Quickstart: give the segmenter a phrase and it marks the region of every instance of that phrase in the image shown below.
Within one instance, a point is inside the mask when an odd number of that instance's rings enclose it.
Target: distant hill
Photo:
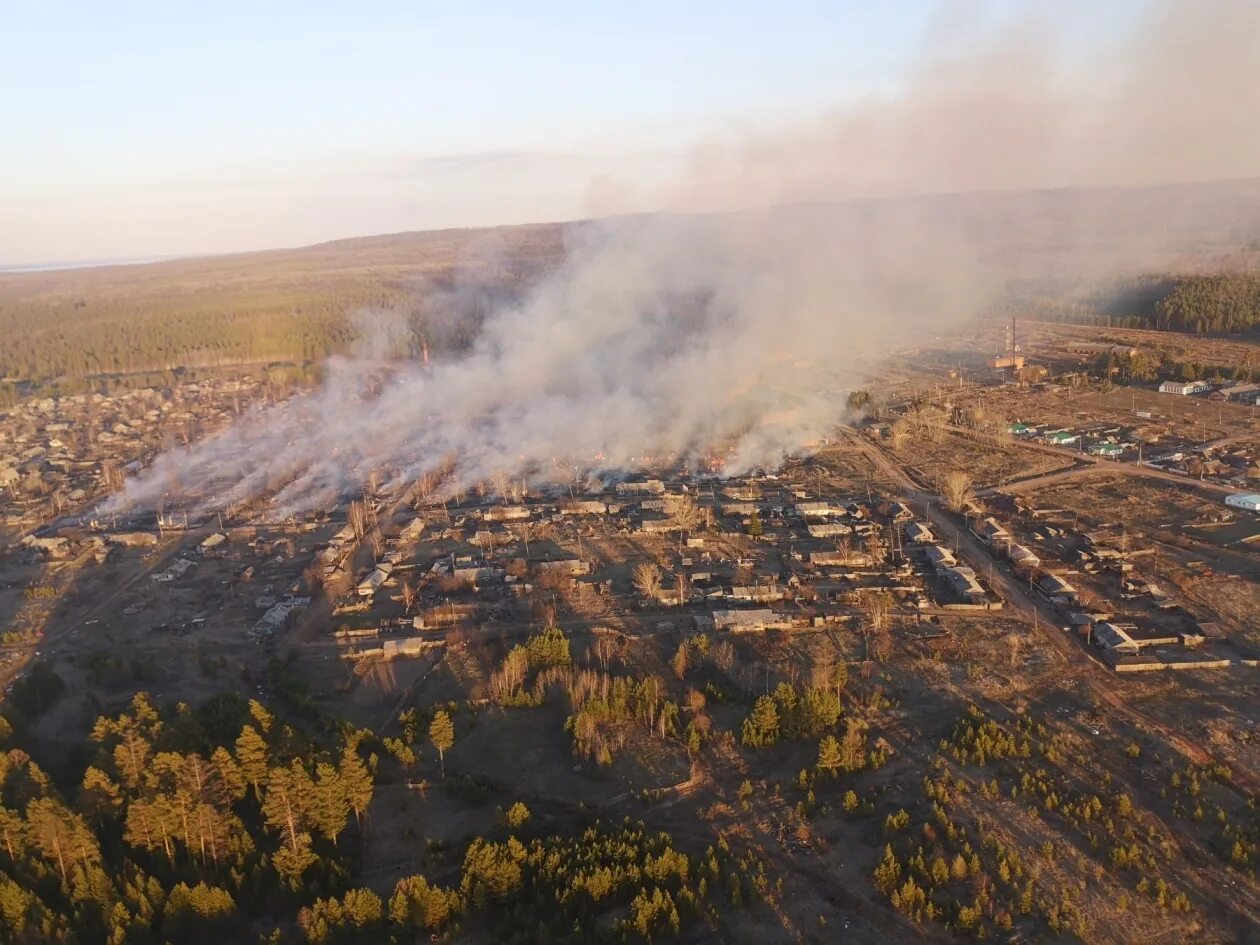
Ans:
[[[482,229],[404,233],[335,241],[302,248],[73,270],[0,273],[0,376],[11,383],[104,377],[181,368],[318,360],[352,345],[356,332],[348,314],[365,309],[397,312],[435,349],[466,344],[481,312],[518,293],[565,258],[566,239],[589,221]],[[1260,180],[1136,189],[1069,189],[1008,193],[937,195],[890,200],[800,204],[775,208],[758,218],[770,239],[800,226],[848,229],[858,236],[874,224],[941,225],[973,243],[1012,277],[1016,296],[1092,298],[1091,309],[1126,308],[1124,292],[1132,295],[1133,316],[1154,313],[1178,275],[1254,269],[1260,254]],[[443,317],[454,292],[461,294],[460,311],[475,315],[458,321]],[[1241,324],[1234,295],[1229,296],[1228,315],[1212,324]],[[703,218],[712,226],[738,221],[739,213]],[[1104,299],[1097,288],[1102,278],[1113,280]],[[1194,323],[1192,314],[1167,324]],[[1202,286],[1185,298],[1202,298]]]
[[[489,294],[513,292],[564,257],[562,225],[543,225],[480,230],[448,230],[343,240],[301,248],[123,266],[0,274],[0,377],[19,380],[44,380],[60,376],[81,377],[189,367],[320,359],[351,344],[355,332],[346,316],[357,309],[386,309],[421,318],[425,300],[452,288],[457,278],[476,283],[478,290]]]

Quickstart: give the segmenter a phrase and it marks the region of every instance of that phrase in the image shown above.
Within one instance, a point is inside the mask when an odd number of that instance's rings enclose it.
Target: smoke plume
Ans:
[[[880,354],[890,345],[959,326],[1017,278],[1071,279],[1164,264],[1177,253],[1255,237],[1260,216],[1256,185],[1165,190],[1151,185],[1254,175],[1260,161],[1260,6],[1226,2],[1153,4],[1125,34],[1086,53],[1059,49],[1055,24],[1037,16],[1000,24],[979,37],[945,10],[922,61],[899,95],[836,109],[807,126],[754,130],[698,146],[679,182],[642,200],[680,212],[620,217],[570,227],[566,262],[519,298],[493,307],[467,351],[430,367],[381,362],[405,329],[384,312],[363,315],[363,352],[331,361],[321,389],[245,417],[221,434],[160,457],[111,504],[117,509],[158,507],[167,498],[190,494],[210,508],[268,492],[277,515],[322,507],[378,476],[405,483],[442,468],[452,491],[494,477],[543,482],[621,474],[670,460],[703,465],[717,448],[728,472],[774,464],[825,434],[843,414],[846,392],[876,381]],[[484,308],[485,296],[448,290],[447,307]]]

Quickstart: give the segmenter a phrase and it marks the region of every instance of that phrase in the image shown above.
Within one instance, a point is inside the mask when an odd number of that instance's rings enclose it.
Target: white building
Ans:
[[[1260,494],[1252,493],[1247,494],[1234,494],[1228,495],[1225,499],[1225,504],[1231,507],[1243,509],[1255,512],[1260,512]]]
[[[832,538],[844,536],[852,533],[853,529],[849,526],[843,523],[825,523],[811,524],[807,525],[807,531],[810,537],[817,538]]]
[[[827,518],[837,513],[835,508],[828,501],[807,501],[795,503],[794,508],[795,514],[802,518]]]
[[[1200,393],[1209,389],[1209,385],[1205,382],[1201,381],[1189,381],[1185,382],[1169,381],[1164,381],[1159,388],[1159,392],[1185,396]]]

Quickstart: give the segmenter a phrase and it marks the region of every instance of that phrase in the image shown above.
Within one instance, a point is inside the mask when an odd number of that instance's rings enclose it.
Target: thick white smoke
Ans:
[[[1218,206],[1204,190],[1201,205],[1170,207],[1157,191],[913,199],[837,206],[819,198],[1038,185],[1116,183],[1127,160],[1139,182],[1214,177],[1244,166],[1260,171],[1260,138],[1248,118],[1260,109],[1260,35],[1252,3],[1161,4],[1094,64],[1058,61],[1025,31],[1005,29],[989,47],[933,57],[898,100],[833,113],[816,125],[750,136],[733,146],[697,152],[710,175],[691,173],[671,203],[676,206],[764,205],[772,209],[703,215],[630,217],[574,227],[566,262],[519,301],[492,312],[468,353],[432,367],[383,367],[371,357],[333,360],[323,389],[244,419],[221,435],[161,457],[112,504],[117,509],[158,507],[166,497],[191,492],[213,507],[269,491],[280,514],[320,507],[380,474],[408,481],[443,466],[453,489],[502,474],[538,482],[640,468],[668,457],[696,461],[714,444],[733,444],[728,469],[772,464],[828,430],[841,414],[845,391],[870,384],[883,346],[956,325],[987,303],[1009,278],[1148,264],[1225,226],[1246,230],[1260,220],[1253,187],[1248,203]],[[1180,120],[1197,138],[1162,153],[1149,153]],[[393,332],[395,324],[377,315],[368,334]],[[1167,96],[1171,112],[1147,100],[1150,93]],[[1225,108],[1240,95],[1253,107]],[[798,196],[814,202],[772,207]]]
[[[772,464],[827,430],[839,416],[846,391],[864,379],[877,345],[896,335],[957,318],[975,296],[965,252],[943,260],[938,240],[924,235],[922,265],[907,279],[899,254],[913,250],[906,233],[884,234],[878,224],[837,230],[829,214],[814,223],[802,212],[760,214],[732,228],[726,218],[625,220],[584,229],[561,271],[544,280],[522,303],[496,312],[466,356],[425,369],[421,365],[383,366],[374,356],[333,360],[322,389],[243,419],[220,436],[163,456],[123,494],[117,506],[155,507],[172,491],[210,492],[210,505],[234,503],[262,490],[274,491],[277,510],[298,511],[326,503],[378,473],[413,479],[453,458],[455,488],[502,473],[535,481],[561,481],[574,475],[628,470],[669,457],[698,462],[707,448],[729,438],[736,443],[730,465]],[[399,323],[383,312],[362,319],[369,337],[378,331],[391,341]]]

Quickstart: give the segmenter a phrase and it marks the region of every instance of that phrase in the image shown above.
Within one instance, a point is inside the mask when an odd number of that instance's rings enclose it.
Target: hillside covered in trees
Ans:
[[[0,272],[0,383],[41,383],[63,379],[114,378],[132,373],[286,362],[314,362],[353,346],[359,313],[397,312],[434,351],[466,344],[487,312],[562,261],[570,240],[594,224],[589,221],[469,230],[428,231],[344,240],[301,248],[123,266],[35,272]],[[836,204],[804,203],[770,209],[753,224],[766,239],[780,239],[818,227],[862,241],[883,228],[895,233],[942,226],[961,235],[979,257],[1012,275],[1011,306],[1067,321],[1205,332],[1246,331],[1260,318],[1258,277],[1210,274],[1254,270],[1260,180],[1157,188],[1089,189],[941,195]],[[1123,281],[1102,292],[1096,280],[1100,272],[1126,273]],[[724,227],[739,214],[707,218]],[[1158,250],[1145,246],[1152,231],[1159,234]],[[678,216],[679,227],[703,218]]]
[[[282,361],[315,361],[350,348],[357,334],[356,312],[368,318],[383,311],[399,313],[435,347],[459,346],[477,325],[466,318],[496,298],[516,291],[563,256],[564,227],[547,225],[479,231],[440,231],[339,241],[305,248],[128,266],[0,274],[0,378],[21,382]],[[461,319],[450,318],[456,296]]]

